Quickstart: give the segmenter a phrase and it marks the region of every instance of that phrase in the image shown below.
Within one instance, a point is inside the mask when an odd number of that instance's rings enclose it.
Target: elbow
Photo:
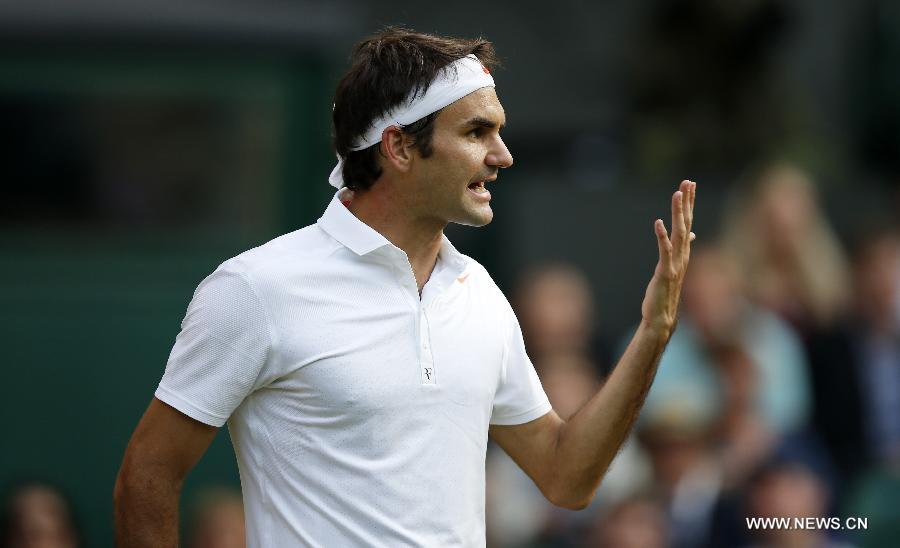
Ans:
[[[564,488],[544,493],[546,498],[555,506],[566,509],[576,511],[582,510],[588,507],[593,500],[594,492],[593,490],[582,492],[576,489]]]
[[[568,510],[579,511],[588,507],[592,499],[590,498],[574,498],[570,499],[550,500],[554,505]]]
[[[127,450],[116,478],[113,490],[113,506],[116,511],[128,507],[159,485],[164,476],[160,474],[158,469],[145,461],[135,458],[135,452]]]

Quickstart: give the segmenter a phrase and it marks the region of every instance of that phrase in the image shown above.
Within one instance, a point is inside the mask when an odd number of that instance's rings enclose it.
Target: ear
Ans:
[[[380,146],[380,150],[387,163],[391,164],[395,170],[402,172],[406,172],[410,169],[414,155],[413,150],[413,140],[396,126],[389,126],[383,131]]]

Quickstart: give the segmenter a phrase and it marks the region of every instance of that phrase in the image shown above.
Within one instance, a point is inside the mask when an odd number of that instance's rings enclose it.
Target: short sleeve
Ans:
[[[490,423],[496,425],[513,425],[527,423],[540,417],[551,411],[551,406],[532,363],[526,352],[520,325],[511,308],[508,308],[509,333],[499,387],[495,395],[493,409]]]
[[[225,267],[221,267],[199,285],[189,306],[167,364],[164,374],[155,394],[157,398],[196,420],[217,427],[222,426],[231,414],[255,388],[271,346],[269,329],[264,308],[244,274]]]

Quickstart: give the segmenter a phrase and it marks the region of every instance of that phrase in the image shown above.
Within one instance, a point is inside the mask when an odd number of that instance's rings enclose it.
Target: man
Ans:
[[[678,297],[688,257],[695,187],[685,180],[672,199],[673,233],[670,239],[661,220],[655,223],[660,259],[643,304],[641,325],[606,387],[568,422],[553,413],[524,349],[521,331],[510,306],[481,265],[456,251],[442,234],[447,222],[482,226],[493,220],[488,186],[513,160],[500,135],[506,116],[495,92],[490,68],[495,62],[492,46],[484,40],[459,40],[390,29],[356,46],[351,68],[338,85],[333,116],[338,163],[330,182],[340,189],[317,224],[286,235],[223,263],[196,291],[161,382],[126,451],[116,487],[116,530],[120,547],[176,545],[178,494],[184,477],[202,455],[219,427],[228,420],[241,475],[249,546],[475,546],[484,544],[484,461],[488,435],[509,453],[553,503],[570,508],[585,507],[630,427],[653,378],[658,359],[675,326]]]

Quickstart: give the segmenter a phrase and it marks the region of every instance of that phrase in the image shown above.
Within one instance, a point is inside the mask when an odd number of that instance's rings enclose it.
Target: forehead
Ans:
[[[505,125],[505,112],[498,98],[494,87],[486,87],[475,91],[461,98],[444,108],[438,118],[447,124],[454,124],[465,123],[474,118],[483,118],[501,125]]]

